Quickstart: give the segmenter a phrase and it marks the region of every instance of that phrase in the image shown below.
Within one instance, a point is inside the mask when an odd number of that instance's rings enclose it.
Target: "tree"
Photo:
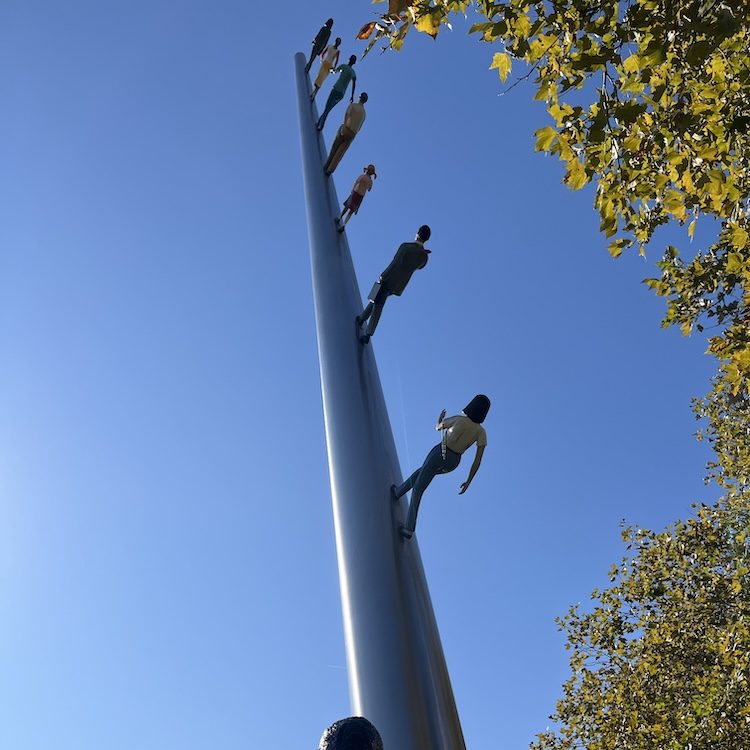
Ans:
[[[453,14],[474,10],[482,19],[469,30],[497,47],[490,68],[497,70],[502,81],[507,81],[516,60],[525,63],[526,73],[509,88],[534,75],[537,99],[544,101],[553,123],[536,130],[536,149],[559,156],[565,167],[563,182],[574,191],[593,181],[596,206],[613,257],[636,245],[643,255],[657,228],[671,221],[687,226],[687,238],[692,238],[698,220],[716,228],[714,243],[686,258],[673,246],[667,247],[658,265],[662,275],[645,281],[668,304],[663,326],[678,325],[684,334],[711,328],[708,350],[718,361],[717,375],[704,404],[721,401],[728,415],[750,398],[750,48],[750,3],[743,0],[510,0],[423,0],[416,2],[389,2],[388,13],[363,28],[360,37],[370,39],[368,50],[381,39],[391,48],[400,49],[411,27],[435,37]],[[710,423],[704,434],[715,447],[722,445],[722,423]],[[735,436],[747,456],[748,432]],[[700,413],[709,418],[718,411],[703,408]]]
[[[677,221],[691,240],[699,220],[715,233],[711,245],[687,253],[669,245],[658,263],[660,276],[644,281],[667,302],[663,326],[677,325],[685,335],[710,329],[708,352],[718,359],[710,393],[692,404],[701,425],[697,438],[709,441],[715,453],[706,478],[720,486],[725,495],[712,506],[697,506],[695,518],[676,522],[660,533],[631,527],[622,532],[630,554],[610,570],[610,587],[593,593],[589,611],[574,606],[558,624],[566,634],[572,671],[553,717],[556,726],[538,736],[532,750],[736,750],[750,746],[750,215],[750,3],[744,0],[423,0],[389,3],[388,13],[359,32],[370,48],[383,39],[387,48],[400,49],[411,27],[436,38],[453,14],[474,10],[481,18],[470,30],[497,47],[490,66],[505,84],[519,60],[525,71],[507,90],[534,76],[537,99],[544,101],[553,123],[536,130],[536,149],[557,155],[565,167],[563,182],[574,191],[592,182],[601,229],[615,258],[636,245],[642,255],[660,226]]]
[[[747,497],[721,501],[716,507],[700,507],[694,519],[676,523],[660,533],[631,528],[624,529],[623,538],[636,552],[609,571],[611,587],[591,594],[596,606],[585,614],[575,606],[558,622],[567,635],[571,672],[553,717],[559,728],[541,733],[531,750],[611,750],[686,750],[734,750],[750,747],[750,562],[747,555],[750,542],[750,505]]]

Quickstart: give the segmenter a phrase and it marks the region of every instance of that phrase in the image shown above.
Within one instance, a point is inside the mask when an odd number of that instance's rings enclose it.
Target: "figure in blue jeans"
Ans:
[[[465,493],[479,468],[487,441],[486,431],[482,426],[490,407],[490,401],[487,396],[480,394],[473,398],[463,410],[463,415],[445,418],[445,409],[440,413],[436,428],[443,431],[442,441],[430,450],[421,468],[417,469],[400,487],[391,486],[392,499],[396,501],[411,489],[412,493],[406,523],[399,526],[400,533],[406,539],[411,539],[415,529],[417,515],[422,495],[436,475],[452,472],[459,464],[462,454],[476,442],[476,454],[467,479],[460,487],[459,494]]]

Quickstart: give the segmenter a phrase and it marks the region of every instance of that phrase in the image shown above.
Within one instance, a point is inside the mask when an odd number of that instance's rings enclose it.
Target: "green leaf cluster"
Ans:
[[[558,623],[566,636],[571,672],[552,718],[557,726],[538,735],[531,750],[652,750],[656,749],[733,750],[750,747],[750,508],[748,494],[728,496],[712,507],[700,506],[694,518],[676,522],[660,533],[628,526],[622,535],[632,553],[609,571],[610,587],[592,592],[593,605],[585,612],[577,604]]]
[[[750,7],[747,0],[428,0],[398,4],[398,12],[384,15],[370,46],[380,39],[398,49],[411,26],[435,37],[454,14],[473,10],[479,19],[469,30],[494,47],[490,69],[497,71],[506,91],[533,77],[535,98],[545,103],[551,121],[535,131],[537,150],[557,156],[564,168],[563,182],[575,191],[591,183],[601,229],[613,257],[635,247],[642,255],[658,227],[675,222],[686,227],[686,243],[692,243],[698,221],[715,234],[703,248],[666,247],[658,264],[659,275],[644,282],[667,303],[663,326],[676,326],[685,334],[705,331],[718,366],[708,394],[692,404],[699,423],[698,439],[708,441],[715,452],[705,480],[717,483],[725,494],[713,507],[700,506],[692,520],[676,522],[660,533],[627,527],[622,535],[632,553],[610,571],[610,587],[593,593],[588,611],[574,606],[559,623],[567,638],[571,672],[553,718],[556,726],[538,736],[532,750],[737,750],[750,747]],[[506,85],[517,60],[527,72]]]
[[[454,14],[473,10],[479,19],[469,30],[500,50],[494,53],[490,67],[506,82],[516,59],[528,70],[507,89],[533,76],[537,99],[544,102],[552,122],[536,130],[536,150],[556,155],[564,166],[563,182],[575,191],[592,182],[601,229],[614,258],[634,247],[643,255],[657,228],[673,221],[687,226],[687,241],[692,241],[697,221],[718,229],[709,246],[686,253],[669,246],[659,264],[661,276],[645,281],[667,304],[664,326],[676,325],[686,335],[694,331],[710,331],[708,352],[717,359],[717,375],[708,398],[738,404],[750,399],[750,79],[750,2],[744,0],[477,0],[424,0],[396,4],[398,12],[384,15],[376,36],[399,48],[410,26],[435,36]],[[707,430],[708,437],[718,436],[718,423]],[[717,438],[711,442],[718,448],[725,443]]]

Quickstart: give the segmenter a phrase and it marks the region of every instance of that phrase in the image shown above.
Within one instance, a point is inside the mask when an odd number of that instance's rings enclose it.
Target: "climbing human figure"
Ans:
[[[338,228],[338,232],[342,233],[351,216],[357,214],[365,194],[372,189],[373,182],[373,178],[377,178],[375,167],[372,163],[364,168],[363,174],[359,175],[356,180],[349,196],[344,203],[341,214],[336,218],[335,222]]]
[[[330,93],[323,112],[319,118],[316,126],[318,131],[322,130],[328,115],[335,105],[343,99],[350,81],[352,86],[350,102],[353,102],[356,85],[356,74],[353,67],[357,59],[355,55],[351,55],[349,59],[348,63],[340,65],[334,70],[339,76]]]
[[[475,396],[463,410],[463,414],[446,418],[444,409],[440,414],[435,429],[443,432],[441,441],[430,450],[422,466],[418,469],[399,487],[391,486],[392,499],[396,501],[410,490],[412,491],[406,522],[400,525],[399,530],[402,537],[410,539],[414,533],[419,507],[423,493],[436,475],[452,472],[459,464],[462,455],[471,445],[476,444],[476,453],[466,481],[460,485],[459,494],[465,493],[479,469],[487,442],[486,432],[482,424],[486,417],[490,407],[490,401],[487,396],[480,394]]]
[[[366,92],[361,93],[357,102],[351,102],[346,109],[343,122],[337,132],[324,165],[324,171],[326,175],[332,174],[362,127],[366,117],[365,104],[369,100]]]
[[[329,40],[334,21],[330,17],[321,28],[312,42],[312,48],[310,57],[305,67],[305,73],[308,74],[315,58],[321,54],[325,48]]]
[[[314,83],[313,91],[310,97],[311,101],[314,100],[315,96],[329,74],[338,64],[340,50],[341,38],[336,38],[335,43],[325,48],[321,55],[321,65],[317,76]]]
[[[363,310],[356,318],[358,329],[369,320],[365,333],[359,335],[360,342],[364,344],[368,343],[378,324],[385,303],[389,295],[401,296],[415,271],[425,267],[431,251],[424,247],[424,243],[429,240],[431,233],[430,226],[424,225],[418,229],[415,241],[401,244],[391,262],[381,275],[378,282],[374,286],[370,293],[368,303]]]

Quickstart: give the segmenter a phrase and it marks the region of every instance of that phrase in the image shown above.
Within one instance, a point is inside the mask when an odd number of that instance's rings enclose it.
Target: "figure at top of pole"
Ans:
[[[312,102],[326,78],[338,64],[340,50],[341,38],[336,38],[335,43],[325,48],[321,55],[321,65],[317,76],[314,83],[313,91],[310,97]]]
[[[323,52],[329,40],[334,21],[330,17],[321,28],[312,42],[312,48],[310,58],[305,67],[305,73],[308,74],[315,58]]]
[[[335,222],[338,228],[337,232],[342,233],[351,216],[357,214],[360,206],[364,197],[367,192],[371,191],[373,183],[373,178],[377,178],[376,170],[374,164],[369,164],[364,169],[363,174],[359,175],[355,181],[351,193],[344,203],[341,214],[336,218]],[[344,214],[348,214],[345,219]]]
[[[353,83],[350,102],[353,102],[356,85],[356,74],[353,67],[357,60],[356,56],[352,55],[349,59],[348,63],[340,65],[334,71],[340,74],[330,93],[324,110],[317,123],[317,130],[322,130],[328,115],[335,105],[344,98],[349,82]]]
[[[325,174],[329,175],[333,173],[364,123],[366,117],[365,104],[368,100],[368,94],[362,91],[357,102],[352,102],[348,105],[344,115],[344,121],[337,131],[324,167]]]
[[[435,429],[443,432],[441,441],[430,450],[422,466],[418,469],[397,489],[394,484],[391,488],[391,497],[395,502],[408,491],[412,492],[406,523],[400,525],[399,530],[402,537],[410,539],[414,533],[419,507],[423,493],[436,475],[452,472],[459,465],[462,454],[476,443],[476,453],[466,481],[460,485],[459,494],[465,493],[479,469],[487,442],[487,435],[482,423],[485,419],[490,407],[489,397],[478,393],[463,410],[463,414],[446,418],[446,412],[442,409]]]
[[[369,320],[365,333],[359,335],[360,342],[364,344],[368,343],[378,324],[385,303],[389,295],[401,296],[415,271],[426,266],[430,251],[424,247],[424,243],[430,238],[431,234],[430,226],[422,225],[417,232],[415,241],[401,244],[391,262],[381,275],[378,282],[373,286],[368,298],[368,303],[360,314],[355,318],[358,329]]]

